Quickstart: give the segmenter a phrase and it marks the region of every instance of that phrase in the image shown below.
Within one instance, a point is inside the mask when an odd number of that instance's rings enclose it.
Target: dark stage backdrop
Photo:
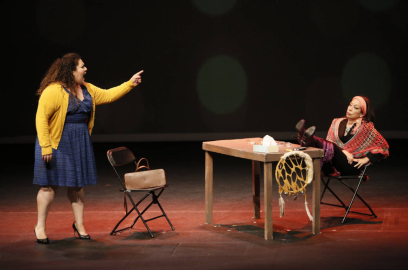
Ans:
[[[294,124],[303,117],[309,125],[316,125],[319,131],[326,131],[333,118],[343,116],[352,96],[360,94],[369,96],[374,103],[377,115],[376,128],[390,137],[407,137],[407,55],[408,1],[388,0],[329,1],[249,0],[110,1],[99,0],[71,1],[2,1],[2,56],[3,61],[2,114],[1,140],[17,136],[27,138],[35,137],[35,118],[37,99],[34,95],[45,72],[55,59],[71,51],[81,55],[88,69],[86,81],[103,88],[113,87],[127,80],[135,73],[143,69],[143,83],[120,100],[112,104],[99,106],[96,113],[95,135],[115,139],[128,135],[158,136],[163,140],[170,138],[186,139],[203,138],[203,134],[221,134],[258,133],[262,135],[294,131]]]

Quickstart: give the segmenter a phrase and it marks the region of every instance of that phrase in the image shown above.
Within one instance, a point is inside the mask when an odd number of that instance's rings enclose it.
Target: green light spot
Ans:
[[[220,15],[224,14],[230,10],[235,5],[236,1],[237,0],[193,0],[193,2],[198,9],[202,12],[211,15]]]
[[[366,8],[374,12],[381,12],[389,10],[396,6],[399,2],[399,0],[358,0],[359,3]]]
[[[344,98],[348,100],[357,95],[365,95],[371,100],[375,108],[379,107],[384,104],[385,104],[389,97],[391,89],[391,74],[387,64],[382,58],[377,55],[370,53],[362,53],[349,60],[343,71],[341,84]]]
[[[246,97],[247,81],[244,69],[236,59],[226,55],[219,55],[211,58],[205,62],[198,73],[197,86],[198,95],[201,103],[210,111],[217,114],[226,114],[236,111],[244,102]]]

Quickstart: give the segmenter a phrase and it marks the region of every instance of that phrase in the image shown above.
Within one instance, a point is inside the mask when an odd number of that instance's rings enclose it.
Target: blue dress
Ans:
[[[92,98],[87,90],[85,86],[81,86],[83,91],[84,100],[80,102],[79,107],[77,103],[73,105],[71,101],[73,97],[70,95],[69,105],[61,139],[57,149],[52,149],[52,160],[48,163],[42,159],[42,154],[40,145],[37,137],[35,148],[34,183],[43,186],[48,185],[74,187],[80,187],[97,184],[97,175],[93,149],[87,124],[87,120],[92,110]]]

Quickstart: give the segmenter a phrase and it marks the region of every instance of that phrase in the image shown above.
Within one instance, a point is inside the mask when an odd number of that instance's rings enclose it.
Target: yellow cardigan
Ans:
[[[57,149],[61,138],[69,103],[69,95],[60,84],[54,83],[45,88],[42,93],[39,100],[36,117],[36,124],[37,134],[42,151],[42,155],[51,154],[52,152],[52,148]],[[91,135],[94,124],[95,116],[95,106],[98,105],[110,103],[116,101],[130,91],[134,86],[131,80],[116,87],[105,90],[97,87],[89,83],[84,83],[84,84],[92,98],[93,108],[88,121],[88,126],[89,132]]]

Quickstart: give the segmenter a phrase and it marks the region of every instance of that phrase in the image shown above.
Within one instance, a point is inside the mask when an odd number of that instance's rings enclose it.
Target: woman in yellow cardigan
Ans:
[[[90,138],[94,124],[95,114],[95,106],[112,102],[118,100],[141,82],[141,71],[132,76],[130,80],[116,87],[106,90],[101,89],[85,81],[84,76],[87,70],[80,56],[75,53],[69,53],[56,60],[48,70],[37,92],[40,97],[36,117],[37,139],[35,149],[34,183],[41,186],[37,196],[38,221],[34,231],[38,243],[48,244],[49,240],[46,234],[46,219],[52,202],[59,186],[66,186],[68,198],[71,203],[75,220],[72,226],[75,234],[81,239],[89,240],[90,236],[86,232],[83,222],[84,200],[84,186],[97,183],[96,169],[93,150]]]

